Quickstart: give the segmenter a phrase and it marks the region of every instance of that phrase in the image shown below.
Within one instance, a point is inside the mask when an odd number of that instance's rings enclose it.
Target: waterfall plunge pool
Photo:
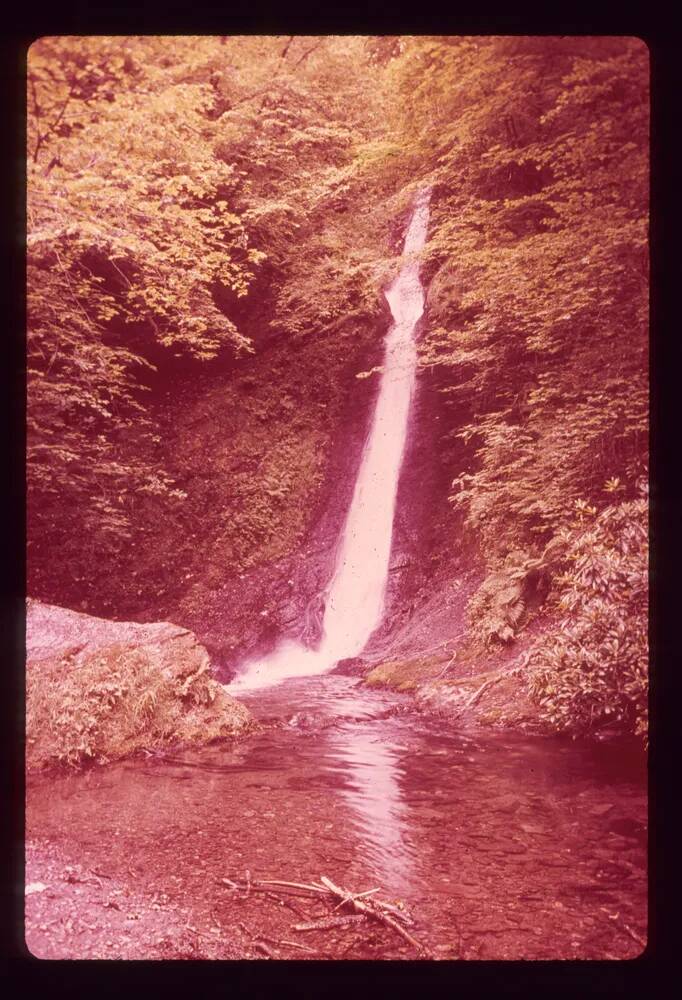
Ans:
[[[358,892],[380,886],[382,898],[402,901],[417,921],[413,933],[441,959],[486,959],[629,958],[641,953],[646,934],[646,766],[642,751],[628,744],[586,745],[563,739],[477,731],[456,731],[438,719],[415,715],[406,696],[366,689],[355,678],[328,674],[288,680],[243,698],[264,726],[245,742],[117,763],[76,775],[29,780],[26,835],[49,840],[102,874],[127,880],[132,866],[136,885],[190,909],[197,927],[220,925],[225,936],[266,934],[273,939],[300,942],[318,953],[283,948],[278,958],[415,958],[408,944],[384,928],[347,928],[296,935],[291,926],[301,918],[274,897],[231,893],[219,879],[270,878],[306,882],[325,876]],[[306,917],[314,917],[307,900],[291,899]]]

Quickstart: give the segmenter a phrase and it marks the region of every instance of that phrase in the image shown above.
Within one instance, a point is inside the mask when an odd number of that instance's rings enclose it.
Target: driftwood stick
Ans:
[[[354,905],[355,901],[360,900],[362,897],[380,890],[376,889],[357,894],[352,893],[336,885],[329,879],[325,876],[320,879],[330,892],[341,899],[340,905],[347,903]],[[378,907],[382,909],[388,909],[402,916],[399,910],[391,904],[385,901],[379,900],[371,900],[371,908]],[[369,909],[365,904],[359,903],[355,908],[364,912]]]
[[[320,883],[335,895],[344,897],[349,894],[344,891],[344,890],[337,886],[326,876],[322,875],[320,878]]]
[[[220,882],[236,890],[245,888],[247,897],[251,890],[261,892],[276,899],[276,894],[298,895],[307,898],[319,897],[334,898],[338,901],[332,912],[332,916],[294,925],[294,930],[299,931],[317,930],[359,923],[371,918],[391,928],[415,948],[420,954],[430,958],[434,957],[426,947],[409,933],[403,925],[413,926],[414,922],[407,914],[387,901],[368,898],[380,891],[378,887],[356,893],[338,886],[326,876],[322,875],[319,882],[303,883],[274,879],[252,880],[250,871],[246,870],[245,886],[228,879],[221,879]],[[354,913],[334,916],[334,912],[345,905],[353,909]]]
[[[486,690],[491,686],[501,681],[504,675],[499,675],[499,676],[491,678],[483,683],[470,698],[465,704],[465,708],[468,708],[475,704],[480,698],[485,690]]]
[[[358,899],[369,896],[379,891],[379,888],[374,888],[361,893],[353,894],[349,894],[340,901],[334,909],[335,910],[341,907],[344,903],[351,902]]]
[[[435,679],[437,680],[443,677],[450,668],[454,663],[457,657],[457,651],[455,650],[452,654],[450,658]]]
[[[407,926],[414,926],[414,920],[404,911],[395,906],[384,901],[375,900],[374,904],[378,906],[383,910],[387,910],[394,915],[394,917]]]
[[[326,893],[327,889],[323,886],[315,884],[307,884],[278,880],[266,879],[264,880],[259,880],[258,884],[263,886],[270,885],[302,889],[318,893]]]
[[[365,914],[352,914],[348,915],[342,915],[334,917],[323,918],[319,920],[306,923],[297,924],[292,928],[297,931],[306,931],[322,929],[327,929],[338,926],[343,926],[356,923],[365,922],[366,918]]]
[[[420,942],[416,939],[402,926],[392,917],[385,913],[377,913],[376,917],[384,923],[391,927],[401,936],[413,946],[419,953],[431,958],[435,956]]]
[[[217,879],[217,884],[222,884],[235,891],[245,891],[250,887],[251,891],[271,894],[275,893],[293,895],[302,898],[314,898],[314,894],[319,893],[329,894],[325,887],[318,887],[296,883],[281,882],[274,880],[245,881],[241,884],[228,878]]]
[[[379,909],[378,904],[370,901],[366,903],[358,899],[350,897],[347,901],[358,912],[374,918],[395,930],[398,934],[406,940],[421,954],[433,957],[426,947],[417,940],[391,916]],[[320,880],[335,896],[345,899],[349,894],[335,884],[325,876],[321,876]]]

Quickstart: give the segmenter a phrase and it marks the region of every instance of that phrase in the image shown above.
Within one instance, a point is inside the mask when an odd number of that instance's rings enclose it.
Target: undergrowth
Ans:
[[[27,682],[27,764],[30,770],[56,765],[75,766],[89,762],[103,763],[122,758],[140,749],[152,749],[178,742],[208,742],[213,739],[231,735],[244,725],[248,717],[247,711],[227,695],[209,673],[207,656],[200,648],[180,640],[173,643],[169,652],[158,646],[131,648],[120,643],[84,653],[80,659],[70,656],[54,657],[29,666]]]
[[[647,500],[643,494],[638,499],[608,506],[598,514],[595,508],[584,504],[578,508],[579,520],[574,528],[563,531],[568,546],[564,572],[555,578],[552,597],[555,608],[563,614],[558,629],[545,634],[531,651],[529,691],[540,704],[543,715],[556,729],[578,733],[590,732],[606,726],[647,738],[648,714],[647,686],[648,674],[648,638],[647,634],[648,578]]]

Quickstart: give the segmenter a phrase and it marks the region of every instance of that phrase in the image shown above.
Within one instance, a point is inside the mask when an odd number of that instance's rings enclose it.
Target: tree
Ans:
[[[350,284],[376,309],[377,295],[366,269],[342,267],[349,242],[332,236],[323,215],[346,181],[355,141],[351,128],[371,101],[351,66],[364,49],[361,39],[280,37],[224,38],[201,37],[43,38],[31,47],[28,72],[29,287],[29,575],[36,592],[49,583],[65,596],[82,590],[92,566],[123,558],[131,537],[139,537],[142,504],[153,499],[158,523],[182,508],[185,493],[173,480],[150,402],[169,372],[210,364],[225,365],[252,352],[264,334],[319,328],[338,316]],[[336,275],[339,305],[331,306],[319,293]],[[301,239],[320,240],[312,268]],[[60,555],[61,577],[51,562],[54,552]],[[290,320],[280,315],[287,302],[293,304]]]

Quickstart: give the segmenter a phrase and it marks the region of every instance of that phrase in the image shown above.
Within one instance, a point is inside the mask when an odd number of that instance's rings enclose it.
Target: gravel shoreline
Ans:
[[[131,960],[196,959],[237,959],[250,957],[241,942],[226,939],[225,930],[215,924],[204,925],[195,914],[170,902],[163,893],[149,894],[134,885],[134,872],[129,885],[109,876],[102,870],[88,869],[67,857],[54,845],[46,841],[30,841],[26,846],[25,944],[30,954],[37,959]]]

